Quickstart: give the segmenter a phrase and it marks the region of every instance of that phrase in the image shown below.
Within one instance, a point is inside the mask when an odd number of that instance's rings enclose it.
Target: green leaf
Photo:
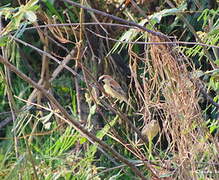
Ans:
[[[63,20],[61,16],[53,5],[54,4],[50,1],[52,0],[43,0],[43,1],[46,5],[49,11],[52,15],[56,15],[61,22],[63,22]]]
[[[81,139],[80,137],[80,144],[82,144],[86,142],[87,142],[87,138],[86,137],[82,137]]]
[[[210,126],[210,133],[214,132],[214,130],[218,129],[218,126],[214,125]]]
[[[157,13],[155,13],[151,16],[150,17],[151,20],[155,20],[158,24],[161,20],[162,18],[163,17],[171,15],[182,12],[185,8],[186,10],[186,6],[185,5],[179,8],[165,9]]]
[[[0,38],[0,47],[2,47],[6,45],[9,40],[8,36],[3,36],[1,37]]]

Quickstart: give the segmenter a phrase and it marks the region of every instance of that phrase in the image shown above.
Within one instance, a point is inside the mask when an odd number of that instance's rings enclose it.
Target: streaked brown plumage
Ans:
[[[128,101],[127,96],[126,98],[126,94],[119,84],[119,83],[114,80],[111,76],[107,75],[102,75],[99,79],[98,81],[103,81],[104,83],[103,87],[105,91],[108,95],[121,101],[124,101],[125,102],[132,107]]]

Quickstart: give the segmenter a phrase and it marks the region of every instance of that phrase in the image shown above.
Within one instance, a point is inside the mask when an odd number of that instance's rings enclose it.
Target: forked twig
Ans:
[[[6,66],[7,66],[9,70],[14,72],[15,73],[21,78],[31,85],[35,88],[42,92],[43,95],[54,104],[57,108],[63,115],[66,119],[65,120],[67,123],[71,125],[76,129],[83,135],[88,138],[89,141],[93,143],[97,143],[100,146],[106,151],[110,152],[116,159],[126,164],[131,168],[134,173],[142,179],[145,180],[147,179],[133,163],[129,161],[108,145],[87,130],[77,121],[71,117],[68,113],[59,103],[50,93],[31,79],[21,72],[14,66],[11,64],[1,56],[0,57],[0,62]]]

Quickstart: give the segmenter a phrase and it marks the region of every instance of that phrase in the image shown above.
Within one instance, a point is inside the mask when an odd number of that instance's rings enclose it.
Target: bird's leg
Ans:
[[[153,158],[152,157],[152,138],[147,139],[149,140],[149,149],[148,147],[149,159]]]
[[[148,151],[149,157],[148,155],[149,159],[148,157],[149,160],[154,160],[154,158],[152,154],[152,150],[154,147],[153,140],[152,142],[153,138],[148,138],[149,143],[148,141],[149,145],[148,143]]]

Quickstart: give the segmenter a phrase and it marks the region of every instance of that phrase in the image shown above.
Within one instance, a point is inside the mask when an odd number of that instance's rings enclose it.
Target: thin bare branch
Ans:
[[[1,56],[0,57],[0,62],[6,66],[12,71],[18,75],[21,78],[27,82],[35,88],[36,88],[43,93],[42,94],[52,102],[63,115],[66,119],[66,122],[71,125],[76,129],[83,135],[88,138],[88,140],[92,142],[93,143],[97,143],[103,149],[106,151],[110,152],[116,159],[126,164],[132,169],[135,174],[141,178],[141,179],[146,180],[146,179],[144,176],[136,166],[121,155],[116,151],[113,149],[108,145],[99,139],[94,135],[88,131],[77,121],[71,117],[68,113],[59,103],[51,94],[42,87],[38,85],[38,84],[21,72],[14,66],[11,64]]]

